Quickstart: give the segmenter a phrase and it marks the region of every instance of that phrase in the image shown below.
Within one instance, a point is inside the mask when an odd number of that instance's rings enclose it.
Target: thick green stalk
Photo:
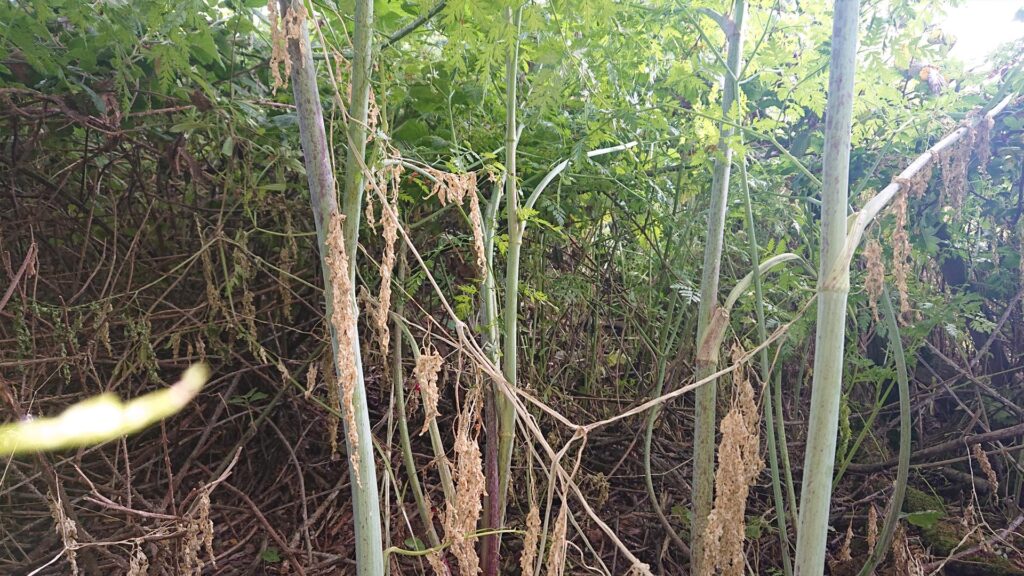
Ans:
[[[897,381],[899,393],[900,423],[900,444],[899,448],[897,478],[891,503],[888,509],[878,541],[867,561],[857,576],[867,576],[874,573],[875,569],[888,552],[890,543],[902,510],[908,481],[912,442],[911,411],[908,374],[905,355],[898,325],[888,289],[885,286],[882,297],[888,334],[893,353],[897,371]]]
[[[519,55],[519,34],[522,10],[508,7],[506,11],[507,23],[513,36],[506,57],[506,82],[505,187],[508,241],[505,284],[504,321],[504,341],[502,361],[502,373],[511,387],[517,386],[518,318],[518,293],[520,252],[523,232],[519,217],[519,193],[516,163],[519,132],[517,128],[517,86]],[[503,523],[510,474],[515,432],[515,411],[512,403],[492,387],[494,393],[493,404],[497,418],[498,440],[497,453],[498,475],[498,494],[489,497],[498,499],[496,503],[489,504],[491,528],[500,528]],[[501,535],[496,534],[486,542],[484,564],[486,576],[496,576]]]
[[[349,119],[347,127],[348,149],[346,157],[344,194],[342,207],[345,215],[344,232],[351,284],[355,287],[355,274],[357,249],[365,181],[363,168],[366,164],[367,129],[372,61],[373,19],[373,0],[357,0],[355,8],[355,28],[353,36],[354,56],[352,64],[351,89],[351,99],[349,105]]]
[[[697,335],[696,379],[701,380],[715,372],[718,359],[718,347],[708,345],[714,338],[711,330],[714,316],[718,310],[718,293],[725,218],[732,156],[730,141],[734,131],[731,126],[723,122],[720,126],[719,151],[721,155],[716,161],[712,180],[711,199],[704,253]],[[714,470],[717,382],[711,381],[696,390],[693,472],[693,524],[691,528],[691,572],[695,574],[703,573],[704,549],[704,533],[712,505]],[[727,67],[721,108],[723,117],[728,120],[731,116],[737,95],[736,84],[732,79],[741,67],[745,0],[735,0],[732,20],[720,19],[725,26],[728,39]]]
[[[786,519],[786,509],[782,491],[773,413],[771,387],[766,385],[763,389],[763,401],[770,468],[772,479],[772,486],[783,566],[785,576],[792,576],[790,549]],[[741,181],[746,207],[746,222],[755,294],[755,309],[759,342],[765,342],[768,337],[765,320],[763,290],[760,272],[760,258],[746,167],[745,158],[741,158],[739,164],[741,172]],[[770,377],[768,349],[764,347],[759,354],[761,381],[767,383]]]
[[[814,576],[823,574],[824,568],[842,378],[847,301],[850,275],[848,263],[837,268],[836,264],[842,256],[846,239],[848,181],[859,0],[837,0],[835,4],[831,60],[823,158],[821,244],[818,284],[817,323],[811,404],[800,505],[796,558],[796,576]]]
[[[325,129],[307,27],[303,21],[300,38],[290,40],[288,48],[293,65],[291,78],[310,193],[324,277],[328,319],[331,315],[332,287],[326,259],[326,226],[338,208],[334,175]],[[356,482],[355,471],[350,469],[355,524],[357,573],[361,576],[378,576],[384,574],[383,549],[375,460],[365,390],[358,335],[353,340],[354,349],[345,354],[340,351],[337,336],[332,326],[332,350],[337,371],[339,358],[353,357],[357,376],[353,392],[353,416],[342,420],[347,428],[350,420],[355,421],[357,446],[352,446],[347,432],[345,438],[348,452],[357,451],[361,465]],[[350,122],[348,136],[350,142],[344,207],[346,247],[348,254],[350,277],[354,279],[362,187],[362,166],[366,140],[365,125],[368,105],[372,14],[372,0],[358,0],[355,12],[355,54]],[[291,9],[291,1],[280,0],[282,17]],[[357,308],[353,281],[349,301]]]

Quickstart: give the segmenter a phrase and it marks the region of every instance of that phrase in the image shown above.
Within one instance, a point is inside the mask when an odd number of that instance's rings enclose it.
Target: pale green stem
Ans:
[[[438,548],[441,543],[433,524],[430,506],[427,502],[421,487],[411,445],[408,427],[402,362],[403,352],[403,334],[400,320],[396,317],[393,321],[393,327],[391,336],[392,360],[392,384],[396,402],[396,407],[400,444],[408,482],[431,547]],[[406,271],[404,257],[397,276],[400,283],[404,280]],[[396,303],[396,315],[401,315],[401,306]]]
[[[329,152],[308,31],[303,21],[300,37],[289,41],[288,50],[293,63],[291,78],[318,242],[325,284],[327,318],[331,317],[333,287],[330,281],[330,271],[326,261],[326,225],[338,210],[334,175]],[[358,337],[353,338],[353,350],[341,353],[337,336],[332,326],[331,332],[332,348],[336,371],[340,358],[353,357],[357,377],[353,387],[353,413],[350,418],[343,418],[347,452],[351,455],[355,451],[361,464],[358,472],[350,467],[357,569],[358,576],[379,576],[384,574],[383,545],[377,477]],[[354,278],[362,185],[362,165],[366,139],[365,128],[368,101],[372,30],[372,0],[358,0],[355,10],[355,60],[353,66],[351,116],[348,135],[349,143],[348,171],[346,179],[345,232],[352,289],[348,299],[356,309],[352,312],[358,317],[358,308],[354,288]],[[355,423],[356,446],[352,445],[347,432],[350,420]],[[286,15],[292,6],[289,1],[281,0],[281,16]]]
[[[759,361],[760,365],[761,381],[766,384],[763,388],[763,401],[773,496],[776,509],[776,520],[779,531],[780,546],[785,576],[792,576],[791,552],[786,521],[786,510],[782,492],[773,415],[773,406],[771,388],[768,384],[770,377],[770,367],[767,347],[761,349]],[[759,266],[760,255],[757,240],[745,158],[741,158],[739,163],[741,174],[741,181],[746,207],[746,222],[755,296],[755,309],[759,342],[765,342],[768,337],[765,319],[763,290]]]
[[[513,390],[517,386],[518,318],[518,298],[519,266],[522,232],[519,220],[519,193],[516,163],[519,132],[517,128],[517,86],[519,55],[519,38],[522,10],[509,7],[506,11],[507,23],[514,38],[506,56],[506,80],[505,187],[508,242],[505,285],[504,320],[504,341],[502,361],[502,373]],[[498,516],[495,528],[500,527],[503,523],[511,465],[515,432],[515,409],[511,402],[500,393],[494,397],[499,429],[498,453],[499,475]],[[495,555],[500,548],[500,535],[494,539]]]
[[[717,312],[720,270],[732,153],[730,142],[734,128],[724,123],[720,124],[719,153],[714,169],[700,293],[701,297],[698,314],[696,371],[695,378],[701,380],[713,374],[717,368],[718,349],[708,343],[713,316]],[[710,381],[696,391],[693,469],[693,524],[691,528],[691,573],[703,574],[705,528],[712,506],[714,471],[717,381]],[[721,106],[723,119],[730,119],[737,96],[735,83],[727,78],[741,68],[743,22],[745,10],[745,0],[735,0],[733,18],[727,27],[728,49],[723,95]]]
[[[849,164],[859,0],[837,0],[835,4],[830,73],[823,158],[823,176],[820,268],[818,278],[817,324],[811,403],[799,516],[795,573],[799,576],[819,576],[824,571],[831,493],[831,482],[834,467],[845,341],[846,307],[849,288],[849,267],[835,269],[845,246]]]

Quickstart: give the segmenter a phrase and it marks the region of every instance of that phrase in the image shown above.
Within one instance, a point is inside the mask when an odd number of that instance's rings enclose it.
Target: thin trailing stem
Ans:
[[[792,567],[786,517],[786,510],[781,485],[773,411],[771,388],[768,384],[771,374],[767,347],[760,351],[759,363],[761,379],[763,383],[763,402],[773,496],[776,509],[776,520],[779,531],[780,548],[785,576],[792,576]],[[757,320],[758,338],[760,342],[766,341],[768,337],[765,319],[763,289],[759,267],[760,251],[756,237],[756,232],[745,159],[741,158],[739,164],[741,172],[741,186],[743,191],[746,209],[746,223],[755,295],[755,309]]]
[[[416,504],[419,515],[431,547],[438,548],[441,543],[432,520],[431,509],[423,493],[413,455],[408,427],[403,370],[403,347],[404,335],[399,317],[402,312],[400,303],[396,301],[391,338],[392,383],[395,399],[400,446],[409,486]],[[406,272],[404,254],[399,269],[398,280],[400,284],[405,280]]]
[[[663,509],[657,493],[654,488],[651,463],[651,449],[654,427],[660,411],[659,405],[648,412],[646,417],[643,450],[644,475],[646,490],[652,506],[667,535],[679,549],[685,553],[691,552],[688,545],[680,538],[671,524]],[[676,322],[667,321],[662,324],[659,342],[657,366],[657,377],[654,394],[656,397],[662,394],[667,374],[667,365],[671,340],[671,334],[675,332],[672,328],[674,324],[681,324],[683,320],[681,316]],[[672,320],[679,299],[678,295],[673,295],[668,308],[667,319]]]
[[[782,397],[782,370],[775,372],[773,383],[774,421],[777,434],[777,443],[781,459],[782,468],[784,476],[790,521],[795,526],[797,522],[798,509],[786,436]]]

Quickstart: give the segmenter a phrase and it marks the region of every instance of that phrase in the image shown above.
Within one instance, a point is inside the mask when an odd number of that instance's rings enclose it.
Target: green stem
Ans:
[[[869,576],[886,555],[902,509],[906,491],[909,473],[912,437],[909,381],[905,355],[898,325],[887,285],[883,290],[882,298],[889,338],[896,364],[900,414],[900,442],[898,460],[897,478],[892,499],[878,540],[873,551],[857,576]]]
[[[431,547],[439,548],[440,542],[432,520],[431,509],[423,493],[419,480],[412,449],[408,427],[402,362],[404,337],[401,327],[401,322],[397,317],[393,319],[393,327],[391,335],[392,361],[392,385],[395,396],[400,445],[409,485],[413,495],[417,508]],[[403,284],[406,274],[404,253],[398,275],[399,284]],[[402,314],[401,305],[396,302],[395,307],[396,316]]]
[[[859,0],[837,0],[835,4],[830,75],[826,116],[821,217],[821,249],[818,283],[817,326],[811,402],[799,516],[795,573],[799,576],[818,576],[824,571],[831,494],[831,482],[834,468],[845,341],[846,307],[849,290],[849,266],[835,268],[842,256],[847,228],[846,222],[850,147]]]
[[[763,399],[770,469],[772,480],[772,488],[779,532],[780,546],[785,576],[791,576],[792,572],[785,503],[782,493],[773,412],[773,404],[770,386],[764,386]],[[760,272],[759,248],[757,240],[745,158],[741,158],[739,164],[741,175],[741,182],[746,208],[746,224],[749,241],[749,255],[751,262],[755,295],[755,309],[759,342],[765,342],[768,337],[765,319],[763,290]],[[760,355],[761,382],[768,382],[770,378],[770,366],[767,348],[762,348]]]
[[[713,317],[718,310],[718,294],[725,219],[732,153],[730,142],[734,132],[732,127],[724,122],[720,124],[719,155],[716,159],[711,190],[711,201],[704,252],[697,334],[696,380],[702,380],[715,372],[718,358],[718,349],[711,345]],[[696,390],[693,471],[693,522],[691,528],[691,573],[704,574],[704,533],[712,505],[714,470],[717,382],[711,381]],[[735,0],[732,22],[729,26],[726,74],[734,76],[741,66],[745,0]],[[737,97],[736,82],[725,80],[721,106],[723,119],[730,119]]]
[[[328,319],[331,315],[333,287],[326,257],[326,226],[338,209],[335,183],[307,27],[303,21],[300,37],[289,41],[288,48],[293,64],[291,78],[307,175],[325,285]],[[356,471],[350,468],[357,569],[358,576],[379,576],[384,574],[383,545],[378,486],[358,335],[353,340],[353,350],[342,353],[335,329],[331,327],[332,354],[338,371],[340,358],[353,357],[357,378],[353,385],[353,413],[350,418],[342,418],[346,428],[345,440],[348,453],[356,452],[362,465],[356,482]],[[351,115],[348,134],[349,148],[346,178],[345,208],[345,233],[352,290],[348,296],[357,318],[358,314],[354,283],[358,231],[363,181],[361,168],[364,161],[371,53],[373,4],[371,0],[358,0],[355,9],[355,59],[353,65]],[[355,423],[356,446],[352,445],[347,429],[350,421]],[[280,0],[282,18],[291,10],[291,2]]]
[[[773,385],[773,397],[778,446],[782,462],[782,468],[784,473],[789,516],[793,526],[797,524],[798,509],[786,436],[783,406],[782,401],[782,370],[776,372]]]

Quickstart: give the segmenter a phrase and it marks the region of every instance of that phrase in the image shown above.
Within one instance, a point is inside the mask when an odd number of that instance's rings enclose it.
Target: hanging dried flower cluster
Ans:
[[[873,317],[876,323],[879,319],[877,302],[883,291],[884,285],[884,265],[882,259],[882,248],[879,242],[873,238],[868,241],[864,251],[864,256],[866,260],[867,272],[867,277],[865,283],[865,288],[869,298],[869,304]]]
[[[481,454],[474,431],[477,430],[480,417],[480,386],[471,390],[467,397],[459,419],[454,445],[456,457],[455,483],[456,487],[456,497],[454,502],[448,502],[444,522],[446,539],[451,540],[451,550],[458,562],[461,574],[474,575],[479,572],[479,560],[475,547],[476,536],[475,531],[482,509],[482,499],[486,495]]]
[[[361,483],[359,471],[358,438],[355,415],[354,394],[358,376],[356,370],[357,331],[356,322],[356,307],[352,297],[353,289],[349,271],[348,256],[346,250],[343,229],[344,215],[335,211],[328,224],[326,265],[330,277],[329,282],[331,302],[329,322],[337,340],[338,351],[337,355],[338,387],[340,391],[341,408],[346,425],[350,451],[349,455],[353,474],[357,483]]]
[[[293,64],[288,49],[288,43],[292,40],[296,40],[301,51],[303,48],[301,40],[303,25],[308,15],[304,3],[299,0],[292,1],[283,18],[280,12],[277,0],[267,0],[267,11],[271,32],[271,49],[270,68],[273,82],[272,90],[275,94],[278,87],[287,87]],[[279,69],[283,66],[284,72],[283,77]]]
[[[721,422],[722,437],[718,453],[719,464],[715,480],[715,503],[707,523],[705,541],[718,543],[707,548],[703,576],[712,576],[717,568],[723,576],[742,576],[744,569],[745,508],[750,486],[754,483],[764,466],[759,450],[760,421],[752,387],[746,376],[744,366],[739,366],[734,372],[734,382],[731,408]],[[744,352],[737,346],[732,353],[733,364],[740,364]]]

